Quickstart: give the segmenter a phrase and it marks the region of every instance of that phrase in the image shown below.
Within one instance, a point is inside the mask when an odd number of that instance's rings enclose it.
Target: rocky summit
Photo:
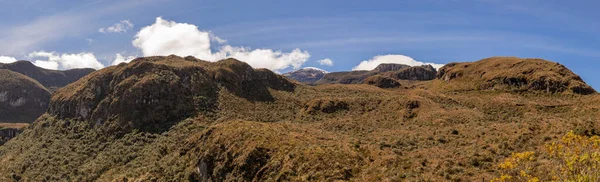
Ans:
[[[563,136],[591,137],[597,135],[600,128],[597,124],[600,96],[579,77],[562,65],[539,59],[491,58],[471,63],[451,63],[437,71],[428,66],[395,68],[385,72],[369,71],[339,73],[354,76],[373,74],[358,82],[345,76],[350,84],[325,84],[313,86],[299,83],[265,69],[255,69],[241,61],[232,59],[210,62],[191,57],[158,56],[141,58],[94,72],[54,93],[48,110],[23,132],[0,147],[0,181],[376,181],[488,181],[503,175],[505,161],[519,161],[514,166],[533,160],[536,167],[527,168],[527,174],[539,176],[541,181],[552,180],[547,171],[560,171],[561,161],[546,153],[544,147],[572,140]]]

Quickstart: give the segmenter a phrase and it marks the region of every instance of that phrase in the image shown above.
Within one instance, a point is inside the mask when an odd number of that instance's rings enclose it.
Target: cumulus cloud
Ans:
[[[4,56],[0,56],[0,63],[12,63],[17,61],[17,59],[13,57]]]
[[[220,51],[214,54],[214,60],[224,59],[229,57],[244,61],[256,68],[267,68],[275,71],[285,69],[291,66],[295,69],[299,68],[310,56],[308,52],[298,49],[294,49],[292,52],[286,53],[279,51],[274,51],[270,49],[259,49],[251,50],[248,48],[227,46],[222,47]]]
[[[37,60],[32,63],[37,66],[42,68],[54,70],[58,70],[58,68],[59,66],[57,62],[49,61]]]
[[[390,63],[403,64],[411,66],[413,66],[430,65],[437,69],[441,68],[445,64],[427,63],[417,61],[410,57],[403,55],[380,55],[368,60],[362,61],[360,64],[353,68],[353,70],[372,70],[378,66],[379,64],[386,63]]]
[[[129,21],[131,20],[121,20],[121,21],[109,27],[105,28],[100,28],[98,31],[102,33],[123,33],[128,31],[132,29],[135,26]]]
[[[333,66],[333,61],[331,59],[327,58],[325,59],[320,60],[317,62],[321,65],[329,66]]]
[[[132,61],[132,60],[136,58],[136,56],[129,56],[125,57],[118,53],[117,53],[115,58],[111,65],[117,65],[121,63],[128,63]]]
[[[252,49],[244,47],[235,47],[228,45],[221,45],[214,53],[211,49],[211,40],[223,44],[227,41],[217,37],[206,31],[201,31],[196,25],[165,20],[158,16],[155,23],[140,30],[135,37],[132,43],[136,48],[140,49],[144,56],[166,55],[193,56],[203,60],[214,61],[231,57],[246,62],[256,68],[267,68],[276,71],[292,67],[296,69],[306,62],[310,56],[308,52],[297,49],[287,53],[268,49]]]
[[[46,52],[40,51],[31,53],[26,57],[33,58],[40,58],[33,61],[35,65],[43,68],[56,70],[59,69],[64,69],[87,68],[101,69],[105,66],[100,63],[92,53],[65,54],[59,54],[55,52]]]

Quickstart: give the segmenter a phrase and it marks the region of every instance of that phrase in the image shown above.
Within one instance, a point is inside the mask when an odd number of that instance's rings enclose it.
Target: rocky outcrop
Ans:
[[[0,122],[32,122],[45,112],[50,100],[50,93],[40,83],[33,79],[19,73],[4,69],[0,69]]]
[[[409,68],[412,66],[402,64],[388,63],[384,63],[379,65],[372,71],[380,72],[397,71],[407,68]]]
[[[391,73],[385,74],[392,78],[394,78],[400,80],[420,80],[418,81],[432,80],[436,78],[437,72],[435,68],[434,68],[430,65],[425,65],[421,66],[418,66],[410,67],[398,70]]]
[[[374,76],[368,77],[364,82],[365,84],[372,85],[382,88],[396,88],[402,85],[396,80],[386,76],[376,75]]]
[[[441,68],[437,75],[438,79],[448,83],[445,87],[451,87],[455,90],[495,90],[518,91],[538,91],[550,93],[562,93],[591,94],[596,92],[592,87],[588,85],[577,75],[563,65],[541,59],[533,59],[529,58],[525,59],[513,57],[493,57],[470,63],[454,63],[448,64]]]
[[[157,132],[166,130],[173,123],[196,114],[198,112],[211,112],[217,109],[218,93],[222,88],[240,97],[253,101],[273,101],[269,89],[293,91],[296,86],[283,77],[268,70],[261,69],[255,70],[246,63],[233,59],[228,59],[213,63],[200,60],[190,57],[183,58],[176,56],[159,56],[134,59],[131,63],[110,67],[93,73],[55,93],[52,98],[48,113],[62,119],[74,119],[87,121],[93,126],[101,126],[110,131],[128,131],[135,128],[144,131]]]

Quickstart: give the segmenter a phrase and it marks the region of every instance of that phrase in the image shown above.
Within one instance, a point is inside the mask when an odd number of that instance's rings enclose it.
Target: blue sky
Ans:
[[[444,64],[451,62],[473,61],[492,56],[511,56],[543,58],[563,64],[584,78],[586,82],[596,88],[600,88],[600,80],[594,76],[600,66],[600,39],[599,2],[591,1],[481,0],[411,0],[377,1],[331,0],[278,1],[274,0],[240,1],[129,0],[117,1],[110,0],[76,1],[23,0],[19,1],[0,0],[0,56],[34,61],[40,59],[40,64],[61,61],[58,69],[69,68],[82,65],[77,63],[79,58],[91,55],[103,66],[110,66],[118,54],[125,58],[150,54],[167,53],[156,49],[171,48],[167,46],[151,47],[133,44],[134,39],[154,40],[158,36],[173,35],[169,33],[151,33],[152,38],[135,36],[145,27],[157,25],[157,17],[162,17],[164,25],[190,25],[197,26],[198,31],[187,35],[210,34],[210,54],[216,58],[238,55],[265,57],[265,61],[282,62],[271,68],[279,72],[285,72],[298,67],[318,67],[330,71],[353,70],[363,61],[373,60],[382,55],[404,55],[420,62]],[[100,32],[101,27],[106,29],[119,23],[124,27],[118,32]],[[328,58],[333,61],[333,66],[319,64],[319,60]],[[214,37],[225,39],[226,43],[215,42]],[[206,45],[202,38],[192,43]],[[95,63],[84,65],[97,68],[102,67]],[[264,64],[252,61],[251,66]],[[122,24],[126,19],[133,25]],[[226,45],[232,50],[222,51]],[[186,36],[174,38],[189,40]],[[224,55],[216,56],[221,51]]]

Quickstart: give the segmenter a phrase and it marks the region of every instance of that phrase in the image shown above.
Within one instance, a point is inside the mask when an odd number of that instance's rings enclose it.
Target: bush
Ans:
[[[501,172],[500,176],[491,181],[586,181],[600,181],[600,170],[597,169],[600,167],[600,137],[596,136],[587,136],[577,135],[572,131],[563,136],[560,141],[546,145],[545,150],[539,152],[537,156],[544,156],[548,159],[543,160],[543,157],[536,157],[536,152],[529,151],[518,153],[514,153],[497,166]]]

